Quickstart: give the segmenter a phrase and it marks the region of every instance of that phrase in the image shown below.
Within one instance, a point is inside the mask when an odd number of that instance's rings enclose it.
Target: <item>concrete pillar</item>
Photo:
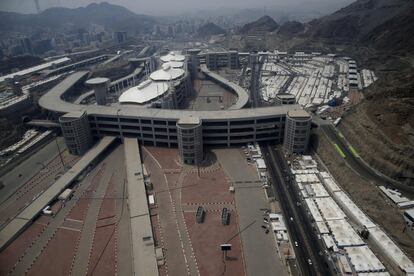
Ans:
[[[99,105],[106,105],[107,101],[107,93],[108,85],[110,81],[108,78],[92,78],[94,79],[90,79],[85,83],[90,86],[91,86],[94,91],[95,95],[96,103]]]

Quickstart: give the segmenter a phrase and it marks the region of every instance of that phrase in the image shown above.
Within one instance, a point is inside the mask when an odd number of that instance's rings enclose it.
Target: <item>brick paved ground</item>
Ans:
[[[224,172],[218,164],[204,167],[199,170],[193,167],[180,167],[174,159],[177,155],[177,149],[156,148],[146,147],[144,151],[145,164],[151,175],[151,181],[154,186],[154,192],[156,203],[151,209],[152,219],[156,243],[164,248],[166,265],[159,269],[160,275],[187,275],[185,271],[179,269],[184,264],[183,254],[187,259],[194,258],[200,275],[238,275],[245,275],[240,237],[238,235],[238,222],[236,210],[234,203],[234,196],[229,191],[229,182]],[[233,249],[229,259],[224,265],[222,255],[219,249],[219,244],[228,241],[233,244]],[[195,211],[199,204],[204,206],[207,211],[206,220],[204,224],[195,224]],[[230,226],[221,225],[221,211],[223,207],[228,207],[231,213]],[[187,247],[182,253],[183,242],[179,243],[179,240],[188,238],[190,242],[190,251]],[[177,220],[183,215],[185,226],[184,230],[177,226]],[[175,213],[167,214],[168,209],[180,210]]]
[[[0,252],[0,275],[6,275],[13,267],[17,262],[19,258],[23,255],[25,250],[37,237],[43,230],[45,226],[43,224],[35,223],[27,228],[21,235],[10,244],[7,248]]]
[[[53,238],[49,242],[44,250],[32,266],[27,275],[69,275],[72,262],[75,252],[76,241],[77,241],[80,235],[80,231],[75,231],[63,229],[58,229]]]

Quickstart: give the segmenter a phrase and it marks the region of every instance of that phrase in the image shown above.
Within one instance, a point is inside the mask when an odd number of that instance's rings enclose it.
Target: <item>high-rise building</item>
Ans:
[[[114,37],[117,43],[121,44],[122,43],[126,42],[127,38],[127,32],[123,31],[118,31],[114,33]]]
[[[283,146],[284,144],[285,149],[291,153],[298,153],[302,154],[306,152],[308,148],[310,134],[311,124],[311,120],[312,118],[310,114],[303,110],[291,110],[287,112],[285,127],[284,140]]]
[[[187,164],[196,165],[201,163],[203,159],[203,150],[202,131],[202,127],[201,120],[196,117],[187,117],[179,120],[176,125],[177,126],[178,140],[179,151],[180,155],[180,159],[182,163]]]
[[[86,112],[70,112],[60,117],[59,120],[61,127],[63,136],[70,153],[76,155],[82,155],[91,147],[92,143],[92,137],[87,114]]]

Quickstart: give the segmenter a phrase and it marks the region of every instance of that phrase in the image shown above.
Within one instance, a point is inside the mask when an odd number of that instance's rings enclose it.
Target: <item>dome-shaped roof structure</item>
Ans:
[[[185,72],[183,69],[179,68],[173,68],[170,63],[165,63],[162,65],[162,69],[153,72],[150,76],[151,79],[155,81],[168,81],[177,79],[183,76],[184,76]]]
[[[163,62],[167,62],[174,61],[183,62],[185,60],[185,56],[177,52],[173,52],[173,51],[168,54],[164,56],[163,56],[159,59]]]
[[[145,104],[157,99],[167,93],[169,88],[167,82],[155,82],[151,80],[146,80],[138,85],[129,89],[122,94],[119,98],[119,102],[122,104],[129,104],[127,103],[136,104]]]

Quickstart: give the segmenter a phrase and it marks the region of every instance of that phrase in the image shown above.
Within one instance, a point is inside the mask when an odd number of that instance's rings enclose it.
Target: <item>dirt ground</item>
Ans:
[[[337,153],[332,145],[323,134],[319,136],[319,144],[317,152],[334,177],[339,183],[342,188],[350,195],[356,204],[390,235],[393,240],[396,241],[400,248],[404,250],[408,254],[411,259],[414,259],[414,240],[405,232],[403,232],[404,226],[404,222],[401,211],[392,204],[382,193],[375,184],[364,180],[348,167],[342,157]]]

